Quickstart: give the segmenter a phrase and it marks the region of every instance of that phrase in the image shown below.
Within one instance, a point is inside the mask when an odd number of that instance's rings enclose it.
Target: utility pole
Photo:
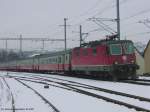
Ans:
[[[19,37],[20,41],[20,58],[22,55],[22,35],[20,33],[20,39]]]
[[[117,0],[116,4],[117,6],[117,20],[116,18],[117,22],[117,36],[120,41],[120,11],[119,0]]]
[[[81,48],[82,40],[82,26],[80,24],[80,46]]]
[[[64,18],[64,38],[65,42],[64,40],[65,46],[65,54],[67,49],[67,48],[66,35],[66,24],[67,18]]]

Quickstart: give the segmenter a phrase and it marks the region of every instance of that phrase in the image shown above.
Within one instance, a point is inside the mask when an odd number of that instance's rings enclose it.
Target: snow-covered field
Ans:
[[[111,103],[101,99],[96,99],[96,98],[81,94],[76,92],[65,90],[63,89],[50,86],[50,88],[49,89],[45,89],[42,84],[38,84],[33,82],[22,81],[25,83],[36,90],[54,105],[61,112],[136,112],[136,110],[127,108],[128,107],[118,105],[118,104]],[[33,91],[26,87],[21,84],[12,78],[6,78],[7,73],[5,72],[0,72],[0,76],[4,76],[10,87],[9,91],[2,79],[1,77],[0,80],[0,101],[4,105],[0,105],[1,110],[0,111],[5,111],[1,109],[3,109],[7,107],[11,108],[11,99],[7,101],[7,97],[10,97],[10,91],[13,93],[15,102],[15,107],[17,108],[28,109],[27,112],[52,112],[52,109],[39,98]],[[150,86],[145,86],[128,84],[115,82],[101,81],[92,80],[88,79],[83,79],[71,77],[60,76],[54,75],[48,75],[51,77],[59,78],[68,80],[82,83],[92,85],[98,87],[109,89],[122,92],[131,94],[141,96],[148,98],[150,98]],[[130,103],[139,106],[143,107],[150,110],[150,103],[146,102],[141,102],[137,100],[133,100],[129,98],[125,98],[120,96],[118,97],[112,94],[107,94],[103,92],[99,92],[92,90],[88,90],[88,91],[105,96]],[[46,74],[44,74],[22,73],[9,72],[9,75],[17,76],[24,75],[24,76],[39,75],[45,76]]]

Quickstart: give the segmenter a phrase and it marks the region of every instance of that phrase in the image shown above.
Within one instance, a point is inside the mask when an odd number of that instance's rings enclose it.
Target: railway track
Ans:
[[[38,78],[38,80],[42,80],[50,82],[52,81],[47,78],[50,78],[56,80],[64,81],[69,83],[69,85],[80,87],[83,87],[84,85],[84,88],[91,89],[99,91],[108,92],[112,94],[115,94],[128,97],[138,99],[142,101],[148,101],[149,103],[150,99],[148,98],[146,98],[138,96],[125,93],[111,90],[98,87],[93,86],[86,84],[81,83],[68,80],[64,79],[56,78],[48,76],[43,76],[45,77],[38,75],[37,74],[36,77],[35,76],[35,75],[31,76],[34,77],[32,78]],[[76,84],[78,85],[73,85]]]
[[[137,85],[150,86],[150,80],[144,79],[136,79],[134,80],[123,80],[117,82],[132,84]],[[43,77],[48,78],[56,79],[59,80],[66,81],[74,83],[73,81],[66,80],[64,79],[56,78],[48,76],[34,75],[30,75],[34,77],[35,76]],[[92,80],[97,80],[95,78]],[[102,80],[105,81],[107,80]],[[89,78],[88,77],[88,79],[89,79]]]
[[[134,80],[123,80],[117,82],[132,84],[137,85],[150,86],[150,80],[144,79],[136,79]],[[97,80],[95,78],[92,80]],[[56,78],[54,79],[58,79],[60,78]],[[50,76],[46,77],[49,78],[49,77]],[[102,80],[105,81],[107,80]],[[52,76],[51,78],[53,78]],[[45,77],[45,76],[44,75],[44,77]]]
[[[53,112],[60,112],[54,105],[43,96],[37,91],[28,85],[19,80],[20,79],[15,78],[15,80],[22,84],[24,86],[30,89],[31,90],[37,95],[46,103],[53,109]]]
[[[136,79],[134,80],[123,80],[117,82],[132,84],[137,85],[150,86],[150,80],[144,79]],[[37,76],[42,77],[55,79],[59,80],[66,81],[74,83],[77,83],[75,82],[63,79],[57,78],[52,77],[48,76],[35,75],[31,75],[29,76],[34,76],[32,77]],[[93,80],[98,80],[94,78]],[[60,74],[56,73],[59,75],[60,75]],[[65,76],[64,73],[63,75]],[[102,80],[105,81],[107,80]],[[62,75],[63,74],[61,74],[61,75]],[[86,77],[86,79],[87,79],[87,78]],[[89,79],[89,78],[88,77],[88,79]]]
[[[56,87],[69,90],[69,91],[73,91],[78,93],[86,95],[97,98],[98,99],[102,99],[106,101],[121,105],[125,106],[129,108],[133,108],[138,111],[143,111],[150,112],[150,110],[148,109],[147,109],[137,106],[124,102],[120,101],[107,97],[97,94],[93,93],[94,92],[90,92],[86,90],[83,90],[85,89],[91,89],[104,92],[117,95],[128,97],[140,100],[141,101],[143,101],[150,102],[150,99],[138,96],[128,94],[115,91],[109,90],[103,88],[99,88],[88,85],[84,85],[84,84],[79,85],[79,82],[78,85],[65,83],[63,82],[53,81],[48,79],[46,80],[41,78],[33,77],[35,78],[31,77],[30,78],[24,77],[14,77],[18,80],[21,80],[28,81],[36,83],[45,84]],[[50,84],[47,82],[50,82],[54,84]],[[84,89],[80,89],[83,88],[84,88]],[[56,84],[58,85],[55,85]]]
[[[11,95],[12,103],[12,109],[11,107],[12,112],[15,112],[15,102],[13,94],[11,91],[10,87],[5,79],[6,78],[2,78],[5,84],[9,90],[9,91]]]
[[[150,86],[150,83],[148,80],[134,79],[136,80],[128,80],[118,81],[121,82],[130,84],[141,85],[146,86]],[[149,83],[147,83],[148,81]]]
[[[135,79],[133,80],[122,80],[117,82],[119,82],[131,84],[137,85],[150,86],[150,80],[146,79]],[[95,78],[89,77],[83,77],[81,78],[86,78],[87,79],[88,78],[89,80],[89,78],[93,80],[99,80],[101,79],[97,79],[94,77]],[[107,80],[101,80],[104,81],[109,81]],[[60,75],[59,73],[58,75]],[[78,77],[80,78],[82,77]],[[65,75],[64,74],[64,76],[65,76]],[[44,75],[44,77],[45,77],[45,76]],[[49,76],[48,75],[48,77],[49,77]],[[52,78],[52,77],[51,76],[51,78]],[[149,82],[149,83],[148,84],[148,82]]]
[[[150,99],[148,98],[146,98],[138,96],[125,93],[121,92],[115,91],[108,89],[97,87],[86,84],[81,83],[77,82],[71,81],[66,80],[57,78],[51,78],[53,79],[57,79],[57,80],[69,82],[69,83],[66,84],[68,85],[78,87],[89,89],[95,90],[99,91],[106,92],[113,94],[124,96],[131,98],[138,99],[141,101],[145,101],[150,102]],[[56,82],[48,79],[37,77],[34,76],[33,79],[38,78],[35,80],[41,80],[49,82]],[[30,79],[32,79],[31,77]]]
[[[148,82],[150,83],[150,80],[146,79],[135,79],[135,81],[139,81]]]

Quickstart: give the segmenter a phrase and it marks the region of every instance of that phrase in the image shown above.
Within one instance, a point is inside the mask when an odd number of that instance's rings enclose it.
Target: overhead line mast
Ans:
[[[65,53],[67,48],[66,35],[66,24],[67,18],[64,18],[64,34],[65,46]]]
[[[67,38],[66,40],[67,36],[67,26],[71,26],[69,25],[67,25],[67,20],[69,19],[65,18],[64,19],[64,25],[60,25],[58,26],[63,26],[64,28],[64,41],[65,47],[64,45],[65,49],[65,53],[67,49]]]
[[[117,22],[117,36],[120,41],[120,11],[119,0],[117,0],[116,4],[117,8],[117,20],[116,18]]]
[[[98,18],[92,17],[94,18],[90,18],[87,20],[91,20],[101,27],[103,27],[101,28],[108,32],[112,34],[114,34],[115,33],[117,38],[118,38],[119,41],[120,39],[120,4],[119,0],[116,0],[116,18],[114,19],[102,18]],[[114,20],[117,24],[117,32],[115,31],[107,25],[102,22],[103,21],[110,21],[114,22]]]
[[[82,40],[82,26],[80,24],[80,46],[81,48]]]

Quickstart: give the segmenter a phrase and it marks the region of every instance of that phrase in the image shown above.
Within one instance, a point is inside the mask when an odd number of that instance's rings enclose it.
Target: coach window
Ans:
[[[40,64],[42,64],[42,59],[40,59]]]
[[[57,63],[57,58],[55,58],[55,59]]]
[[[93,55],[97,55],[97,49],[95,48],[93,48]]]
[[[61,57],[59,57],[59,63],[61,63]]]
[[[45,64],[47,64],[47,58],[45,61]]]

